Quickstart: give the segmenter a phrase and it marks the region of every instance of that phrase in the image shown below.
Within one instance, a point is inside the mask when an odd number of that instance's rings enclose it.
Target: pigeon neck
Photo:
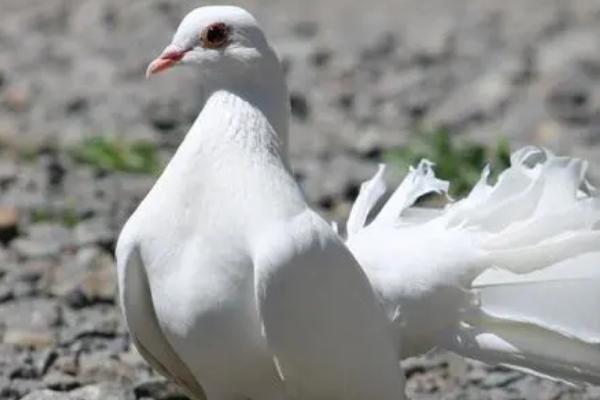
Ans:
[[[287,125],[287,114],[283,105],[288,103],[275,98],[255,99],[246,92],[219,90],[210,95],[202,111],[160,179],[156,186],[170,197],[192,202],[198,215],[215,215],[225,210],[228,215],[221,217],[240,232],[245,232],[291,215],[295,215],[306,206],[303,195],[288,167],[285,151],[281,142],[281,132]]]
[[[190,134],[195,136],[191,141],[196,142],[196,146],[216,152],[229,151],[245,153],[249,156],[259,153],[268,153],[274,156],[280,157],[287,167],[287,142],[289,111],[289,104],[285,87],[279,90],[268,85],[260,85],[264,88],[258,89],[250,87],[237,87],[217,90],[210,94]]]

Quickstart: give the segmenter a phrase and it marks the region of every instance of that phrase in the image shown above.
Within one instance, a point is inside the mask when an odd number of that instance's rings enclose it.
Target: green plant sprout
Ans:
[[[487,147],[479,143],[462,141],[453,141],[450,133],[444,129],[433,129],[429,130],[420,130],[407,145],[386,151],[383,155],[384,161],[398,168],[408,169],[412,165],[416,165],[420,159],[426,158],[435,163],[436,175],[441,179],[450,181],[450,195],[455,196],[461,196],[467,194],[480,177],[482,169],[486,164],[490,164],[493,178],[502,170],[510,165],[510,151],[508,141],[503,138],[499,140],[496,145]]]
[[[158,148],[155,144],[145,141],[126,141],[121,139],[104,136],[98,136],[86,139],[78,146],[71,150],[71,154],[76,161],[85,164],[89,165],[101,171],[116,172],[126,172],[146,174],[156,174],[160,169],[160,164],[158,154]]]

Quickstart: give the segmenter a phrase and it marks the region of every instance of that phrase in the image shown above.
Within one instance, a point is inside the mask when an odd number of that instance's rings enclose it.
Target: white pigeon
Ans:
[[[266,400],[282,398],[344,400],[395,400],[403,398],[404,380],[398,361],[399,351],[387,318],[363,270],[330,226],[308,207],[288,168],[284,147],[288,121],[288,96],[280,64],[253,17],[242,9],[233,7],[202,7],[185,16],[170,45],[148,69],[150,75],[177,63],[198,64],[208,96],[202,111],[158,181],[123,228],[117,247],[117,258],[121,302],[133,341],[152,365],[181,384],[193,398],[202,398],[202,390],[209,400]]]
[[[428,162],[422,162],[404,181],[369,224],[366,219],[385,190],[381,170],[363,186],[348,220],[346,244],[307,204],[287,165],[286,142],[288,127],[288,95],[280,64],[254,18],[240,7],[200,7],[184,17],[171,43],[148,68],[148,76],[182,63],[197,66],[208,97],[203,109],[161,177],[123,228],[117,247],[120,300],[132,338],[139,351],[157,370],[179,383],[193,399],[217,400],[281,400],[404,399],[404,379],[398,360],[441,347],[492,363],[500,363],[573,382],[600,383],[599,269],[586,257],[600,251],[600,204],[584,181],[585,162],[556,156],[544,150],[526,148],[512,155],[512,164],[492,187],[487,182],[487,171],[468,197],[439,210],[410,207],[418,198],[433,191],[446,192],[448,184],[436,179]]]

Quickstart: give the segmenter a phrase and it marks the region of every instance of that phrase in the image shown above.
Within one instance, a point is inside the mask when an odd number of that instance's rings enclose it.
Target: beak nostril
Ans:
[[[186,51],[180,48],[173,45],[169,45],[163,52],[159,58],[160,59],[175,61],[180,61],[183,57],[185,55]]]
[[[169,45],[161,54],[158,58],[151,62],[148,67],[146,73],[146,78],[148,78],[152,75],[158,73],[167,69],[171,67],[180,61],[188,51],[175,45]]]

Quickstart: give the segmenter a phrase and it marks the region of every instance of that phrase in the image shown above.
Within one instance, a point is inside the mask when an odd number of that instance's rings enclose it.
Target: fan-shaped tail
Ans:
[[[374,265],[368,273],[388,302],[397,302],[401,313],[404,299],[409,298],[418,306],[422,299],[433,296],[440,287],[455,285],[465,292],[466,302],[456,303],[456,323],[435,339],[438,345],[466,356],[572,382],[600,383],[600,200],[585,179],[587,164],[582,160],[556,156],[544,149],[528,147],[514,153],[511,158],[511,167],[504,171],[493,185],[488,183],[489,168],[485,169],[480,180],[466,198],[437,211],[409,208],[418,197],[428,192],[447,190],[445,183],[435,179],[427,161],[411,172],[370,225],[363,227],[367,214],[382,192],[380,185],[381,173],[363,186],[351,218],[353,225],[348,227],[349,246],[358,258]],[[381,271],[418,258],[419,254],[408,254],[413,247],[386,251],[387,255],[377,256],[367,251],[362,243],[375,243],[376,233],[368,233],[369,229],[388,239],[392,236],[396,247],[401,247],[399,240],[430,241],[430,254],[408,269],[413,276],[420,276],[421,293],[417,295],[409,293],[413,286],[378,279]],[[370,237],[371,241],[353,239],[361,235]],[[425,265],[424,259],[435,259],[434,265]],[[440,280],[430,278],[438,273]],[[414,271],[422,267],[421,275]],[[392,254],[396,265],[391,265]]]
[[[600,199],[593,196],[593,188],[585,181],[586,163],[581,160],[555,156],[547,151],[526,147],[513,155],[511,168],[501,175],[495,187],[488,185],[484,176],[471,195],[448,210],[449,223],[480,230],[484,235],[478,246],[486,253],[485,266],[493,267],[476,278],[470,287],[477,301],[473,308],[464,313],[453,348],[464,355],[495,363],[500,363],[573,382],[600,384],[600,252]]]

